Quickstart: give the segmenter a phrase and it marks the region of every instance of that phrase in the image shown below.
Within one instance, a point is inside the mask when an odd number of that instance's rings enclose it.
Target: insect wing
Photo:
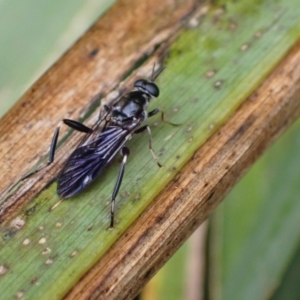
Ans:
[[[127,141],[129,132],[128,131],[116,126],[107,126],[102,132],[98,133],[97,138],[93,139],[89,138],[82,144],[72,153],[58,177],[58,184],[57,191],[59,196],[63,198],[68,198],[78,193],[96,178],[101,173],[104,168]]]

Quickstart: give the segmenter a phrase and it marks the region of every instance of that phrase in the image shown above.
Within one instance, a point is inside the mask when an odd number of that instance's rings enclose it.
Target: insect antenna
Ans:
[[[166,67],[163,67],[156,72],[156,75],[155,72],[155,62],[153,65],[151,79],[150,78],[151,82],[154,82],[157,77],[163,72]]]

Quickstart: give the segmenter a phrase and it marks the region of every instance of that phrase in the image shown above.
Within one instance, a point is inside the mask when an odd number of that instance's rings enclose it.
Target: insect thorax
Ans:
[[[146,110],[148,106],[151,96],[146,93],[139,91],[133,91],[120,98],[120,100],[113,106],[112,111],[111,121],[116,124],[120,126],[126,125],[128,123],[131,125],[136,126],[136,124],[140,124],[145,119],[147,115]]]

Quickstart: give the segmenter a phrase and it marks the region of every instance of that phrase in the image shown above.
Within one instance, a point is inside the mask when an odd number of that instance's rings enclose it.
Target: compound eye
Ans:
[[[147,82],[145,86],[145,88],[149,94],[150,93],[152,96],[157,97],[158,97],[160,92],[159,93],[159,89],[158,87],[155,83],[149,82]]]
[[[134,87],[139,88],[145,88],[145,86],[147,82],[146,80],[140,79],[141,80],[137,80],[134,84]]]
[[[138,88],[142,88],[143,89],[151,95],[155,97],[158,97],[159,95],[159,90],[158,86],[154,83],[143,79],[139,79],[141,80],[137,80],[134,84],[134,87]]]

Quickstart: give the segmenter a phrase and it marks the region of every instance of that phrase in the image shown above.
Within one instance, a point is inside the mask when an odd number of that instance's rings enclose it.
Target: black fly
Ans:
[[[58,176],[57,191],[58,195],[63,199],[71,197],[80,192],[100,175],[104,169],[119,151],[121,151],[123,158],[117,180],[111,198],[111,213],[110,228],[114,228],[114,222],[115,200],[121,185],[127,159],[130,152],[125,143],[131,138],[133,134],[142,132],[147,130],[149,137],[149,148],[152,155],[159,167],[161,167],[155,154],[152,149],[152,140],[150,127],[146,125],[139,127],[147,117],[155,116],[160,110],[157,108],[147,113],[147,109],[151,99],[159,96],[159,87],[153,82],[163,69],[154,76],[154,66],[151,80],[139,79],[134,84],[134,90],[119,98],[117,102],[110,107],[105,105],[101,117],[92,129],[74,120],[64,119],[63,123],[75,130],[88,134],[70,156]],[[60,126],[58,126],[54,133],[50,149],[48,165],[54,161],[55,150],[59,133]],[[40,170],[41,168],[24,177],[26,178]]]

